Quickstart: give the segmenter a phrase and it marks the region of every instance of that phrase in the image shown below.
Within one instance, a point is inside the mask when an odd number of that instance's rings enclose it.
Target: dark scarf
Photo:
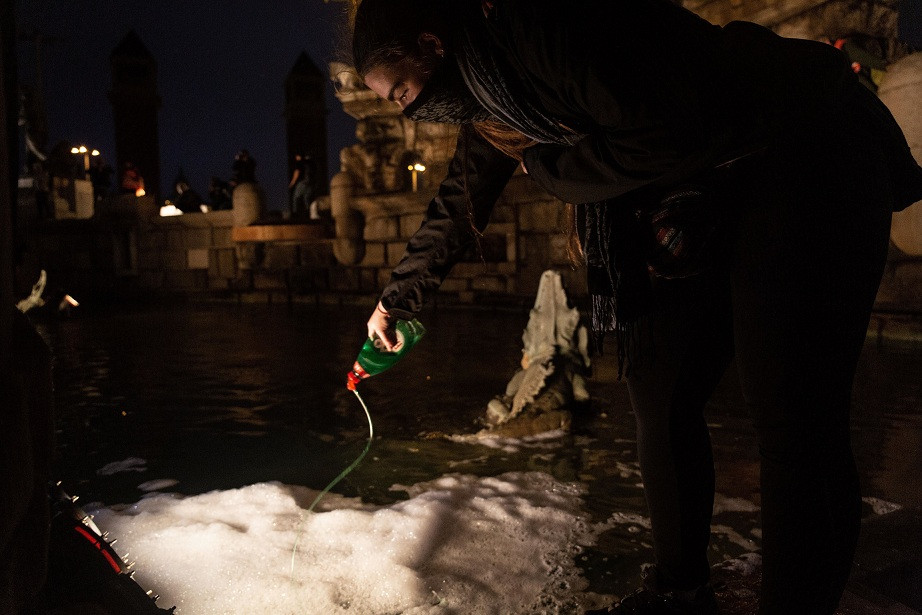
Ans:
[[[640,348],[635,339],[640,331],[635,325],[650,311],[652,303],[652,288],[644,255],[643,234],[638,215],[642,194],[610,201],[576,204],[577,224],[586,256],[588,287],[591,299],[590,327],[597,350],[601,351],[605,333],[616,333],[619,373],[624,373],[640,361]],[[460,72],[469,91],[482,106],[506,124],[538,142],[571,146],[583,137],[564,128],[537,105],[538,98],[499,53],[495,53],[479,3],[466,2],[477,10],[467,15],[457,39],[457,50]]]
[[[471,93],[466,86],[456,62],[450,57],[441,62],[438,68],[434,71],[417,97],[404,109],[403,114],[412,121],[421,122],[452,123],[456,124],[488,120],[494,117]]]
[[[582,137],[564,129],[535,103],[537,98],[527,85],[504,60],[501,54],[492,52],[494,47],[487,31],[485,19],[477,2],[467,2],[468,12],[464,20],[464,26],[457,35],[457,50],[460,73],[470,93],[499,120],[539,143],[573,144]]]

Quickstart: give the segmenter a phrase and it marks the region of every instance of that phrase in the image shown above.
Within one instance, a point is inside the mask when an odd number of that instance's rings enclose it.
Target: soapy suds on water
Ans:
[[[368,420],[369,437],[363,452],[320,492],[279,483],[262,483],[238,489],[183,498],[174,494],[150,494],[130,507],[88,509],[99,527],[117,537],[136,558],[138,583],[160,594],[159,605],[177,606],[176,612],[196,615],[265,612],[281,614],[388,613],[425,614],[454,613],[567,613],[611,599],[581,592],[586,586],[574,560],[609,524],[591,524],[582,509],[583,488],[535,471],[482,478],[459,474],[416,485],[391,487],[406,493],[409,499],[389,506],[376,507],[328,492],[363,460],[374,438],[372,418],[358,391],[353,390]],[[146,465],[142,459],[107,465],[106,471],[133,471]],[[141,490],[172,487],[176,481],[166,479],[144,482]]]
[[[585,585],[573,560],[608,524],[591,524],[582,510],[582,488],[561,482],[537,471],[483,478],[453,474],[425,483],[393,488],[407,492],[409,499],[387,506],[375,506],[328,493],[310,515],[305,510],[317,492],[301,487],[270,482],[183,498],[168,494],[147,498],[126,508],[89,509],[98,525],[120,539],[115,550],[129,549],[137,564],[137,581],[161,595],[158,605],[177,606],[177,613],[200,615],[231,613],[321,614],[440,613],[577,613],[593,597],[579,592]],[[293,576],[289,574],[293,545],[300,536]]]

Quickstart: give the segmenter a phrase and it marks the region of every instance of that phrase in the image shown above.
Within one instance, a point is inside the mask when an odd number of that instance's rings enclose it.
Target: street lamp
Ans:
[[[75,155],[82,154],[84,159],[84,171],[88,173],[90,166],[90,156],[96,157],[100,155],[99,150],[95,149],[90,150],[84,145],[79,145],[81,146],[71,148],[70,152]]]
[[[416,162],[407,166],[407,169],[411,171],[412,183],[412,191],[417,193],[418,187],[418,173],[424,172],[426,168],[422,163]]]

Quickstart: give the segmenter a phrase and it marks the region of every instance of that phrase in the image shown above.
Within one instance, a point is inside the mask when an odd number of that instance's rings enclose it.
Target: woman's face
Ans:
[[[420,94],[432,71],[424,69],[416,58],[406,58],[392,65],[386,66],[382,65],[373,68],[365,75],[364,82],[369,88],[381,97],[398,103],[403,110]]]

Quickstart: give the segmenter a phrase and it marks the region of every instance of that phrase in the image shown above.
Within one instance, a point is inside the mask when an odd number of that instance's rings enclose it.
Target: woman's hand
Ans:
[[[372,315],[369,319],[367,325],[369,338],[374,340],[376,336],[381,339],[385,348],[388,352],[392,352],[397,344],[397,337],[395,327],[396,319],[390,315],[379,301]]]

